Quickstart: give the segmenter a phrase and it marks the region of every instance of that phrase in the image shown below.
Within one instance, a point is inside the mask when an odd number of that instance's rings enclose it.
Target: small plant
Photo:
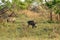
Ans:
[[[51,23],[56,23],[53,21],[47,20],[49,21],[46,22]]]

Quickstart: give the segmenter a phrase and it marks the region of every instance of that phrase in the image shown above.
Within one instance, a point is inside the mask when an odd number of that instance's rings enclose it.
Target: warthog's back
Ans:
[[[28,24],[31,25],[35,24],[35,22],[33,21],[28,21]]]

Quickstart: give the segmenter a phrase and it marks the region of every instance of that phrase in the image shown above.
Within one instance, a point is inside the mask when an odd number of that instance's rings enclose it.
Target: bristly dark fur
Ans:
[[[36,23],[32,20],[31,20],[27,22],[28,24],[28,28],[30,24],[32,26],[32,28],[36,27]]]

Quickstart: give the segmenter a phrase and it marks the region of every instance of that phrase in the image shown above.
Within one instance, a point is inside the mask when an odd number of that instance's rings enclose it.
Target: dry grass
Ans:
[[[46,15],[46,14],[43,15],[42,13],[40,16],[40,14],[26,10],[20,12],[16,12],[18,13],[18,17],[17,17],[15,22],[14,23],[8,22],[6,22],[0,23],[0,40],[60,40],[60,28],[59,30],[60,26],[60,22],[59,24],[57,23],[48,23],[47,20],[49,19]],[[32,29],[31,26],[28,28],[27,27],[27,21],[29,20],[33,20],[37,22],[37,28]],[[47,15],[48,15],[48,14],[47,13]]]
[[[17,38],[7,38],[3,37],[5,38],[0,38],[0,40],[60,40],[60,38],[56,38],[52,39],[46,38],[34,37],[29,37]]]

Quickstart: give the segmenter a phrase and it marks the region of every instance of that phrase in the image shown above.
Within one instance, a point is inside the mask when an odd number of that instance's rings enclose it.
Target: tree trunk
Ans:
[[[60,14],[57,14],[56,19],[59,23],[60,20]]]
[[[52,10],[50,10],[50,21],[52,21]]]
[[[57,17],[56,18],[58,22],[59,18],[58,14],[57,13]]]
[[[59,23],[60,21],[60,13],[59,15]]]

